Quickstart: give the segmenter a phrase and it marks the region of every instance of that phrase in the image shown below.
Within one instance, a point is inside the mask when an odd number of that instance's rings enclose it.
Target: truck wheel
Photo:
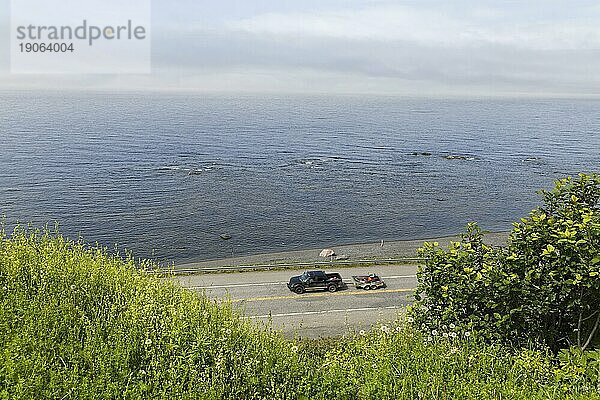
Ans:
[[[364,288],[366,290],[370,290],[371,288],[371,286],[369,285],[365,285]]]
[[[330,284],[327,288],[328,291],[331,292],[336,292],[337,290],[337,286],[334,284]]]
[[[303,294],[305,290],[304,287],[300,286],[296,286],[294,289],[294,292],[298,294]]]

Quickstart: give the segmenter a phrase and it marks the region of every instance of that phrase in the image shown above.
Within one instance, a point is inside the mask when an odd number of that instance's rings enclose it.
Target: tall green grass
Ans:
[[[109,255],[105,250],[69,241],[59,235],[18,230],[9,237],[0,237],[0,399],[412,399],[475,398],[479,399],[582,398],[600,398],[595,382],[583,371],[565,371],[544,352],[480,345],[475,340],[459,339],[428,340],[401,323],[395,323],[353,338],[322,341],[288,341],[277,332],[252,325],[226,303],[217,303],[148,272],[154,264]]]

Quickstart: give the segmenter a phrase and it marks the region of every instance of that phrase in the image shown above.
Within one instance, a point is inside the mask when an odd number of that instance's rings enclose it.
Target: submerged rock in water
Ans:
[[[522,162],[527,163],[533,163],[538,164],[543,162],[543,159],[540,157],[534,156],[530,156],[532,157],[528,157],[522,160]]]
[[[470,156],[462,155],[448,155],[443,158],[445,158],[449,160],[474,160],[474,157]]]

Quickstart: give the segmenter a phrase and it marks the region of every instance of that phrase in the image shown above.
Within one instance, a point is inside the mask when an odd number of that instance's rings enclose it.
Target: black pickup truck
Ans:
[[[341,275],[338,273],[326,273],[323,271],[306,271],[301,275],[292,277],[287,285],[290,290],[298,294],[301,294],[309,290],[326,290],[330,292],[334,292],[341,288],[345,287]]]

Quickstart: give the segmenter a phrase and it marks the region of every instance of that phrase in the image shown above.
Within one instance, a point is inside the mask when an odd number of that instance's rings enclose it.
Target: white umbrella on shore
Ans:
[[[326,257],[331,257],[332,261],[333,259],[333,258],[336,254],[334,250],[329,248],[322,250],[319,255],[321,257],[328,258]]]

